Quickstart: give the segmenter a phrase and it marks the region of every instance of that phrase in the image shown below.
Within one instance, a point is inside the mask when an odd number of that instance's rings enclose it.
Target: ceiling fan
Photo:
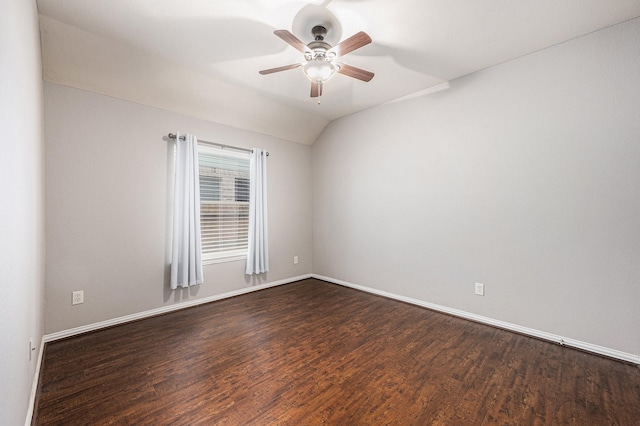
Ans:
[[[311,32],[315,40],[306,45],[288,30],[275,30],[274,34],[302,53],[306,62],[294,64],[258,71],[262,75],[303,67],[304,74],[311,80],[311,97],[318,97],[322,95],[323,84],[336,72],[366,82],[370,81],[374,77],[374,73],[336,61],[340,57],[368,44],[373,40],[365,32],[361,31],[337,44],[333,47],[323,40],[328,32],[323,25],[315,25]]]

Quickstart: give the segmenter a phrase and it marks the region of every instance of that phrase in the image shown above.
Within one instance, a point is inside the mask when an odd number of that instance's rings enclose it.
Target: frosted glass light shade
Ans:
[[[330,62],[323,60],[313,60],[307,62],[303,67],[303,71],[308,78],[313,82],[326,81],[332,76],[336,69],[336,67]]]

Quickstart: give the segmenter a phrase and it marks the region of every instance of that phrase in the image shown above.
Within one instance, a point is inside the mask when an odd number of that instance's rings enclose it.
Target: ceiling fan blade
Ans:
[[[363,69],[348,65],[344,64],[338,64],[338,73],[346,75],[350,77],[358,79],[365,82],[369,82],[374,76],[374,73]]]
[[[311,92],[310,96],[313,97],[320,97],[322,94],[322,85],[323,85],[321,81],[317,81],[319,82],[312,82],[311,85]]]
[[[303,64],[290,64],[292,65],[288,65],[269,69],[259,71],[259,74],[264,75],[279,72],[297,68],[301,66]]]
[[[335,46],[331,48],[328,52],[332,52],[339,56],[343,56],[351,52],[372,42],[372,40],[369,35],[362,31],[361,31],[339,43]]]
[[[299,51],[304,53],[310,49],[293,34],[287,30],[275,30],[274,34]]]

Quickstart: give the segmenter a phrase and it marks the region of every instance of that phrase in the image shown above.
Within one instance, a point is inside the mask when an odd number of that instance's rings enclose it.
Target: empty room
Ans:
[[[0,425],[468,425],[511,424],[640,425],[640,2],[636,0],[503,1],[261,0],[232,1],[74,0],[2,0],[0,11],[0,201],[0,391]]]

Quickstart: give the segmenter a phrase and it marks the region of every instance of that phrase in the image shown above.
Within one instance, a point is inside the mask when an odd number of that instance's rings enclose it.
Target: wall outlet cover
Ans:
[[[84,303],[84,300],[83,291],[75,291],[73,292],[72,293],[72,305],[80,304]]]
[[[484,284],[480,283],[475,283],[475,294],[477,295],[484,296]]]

